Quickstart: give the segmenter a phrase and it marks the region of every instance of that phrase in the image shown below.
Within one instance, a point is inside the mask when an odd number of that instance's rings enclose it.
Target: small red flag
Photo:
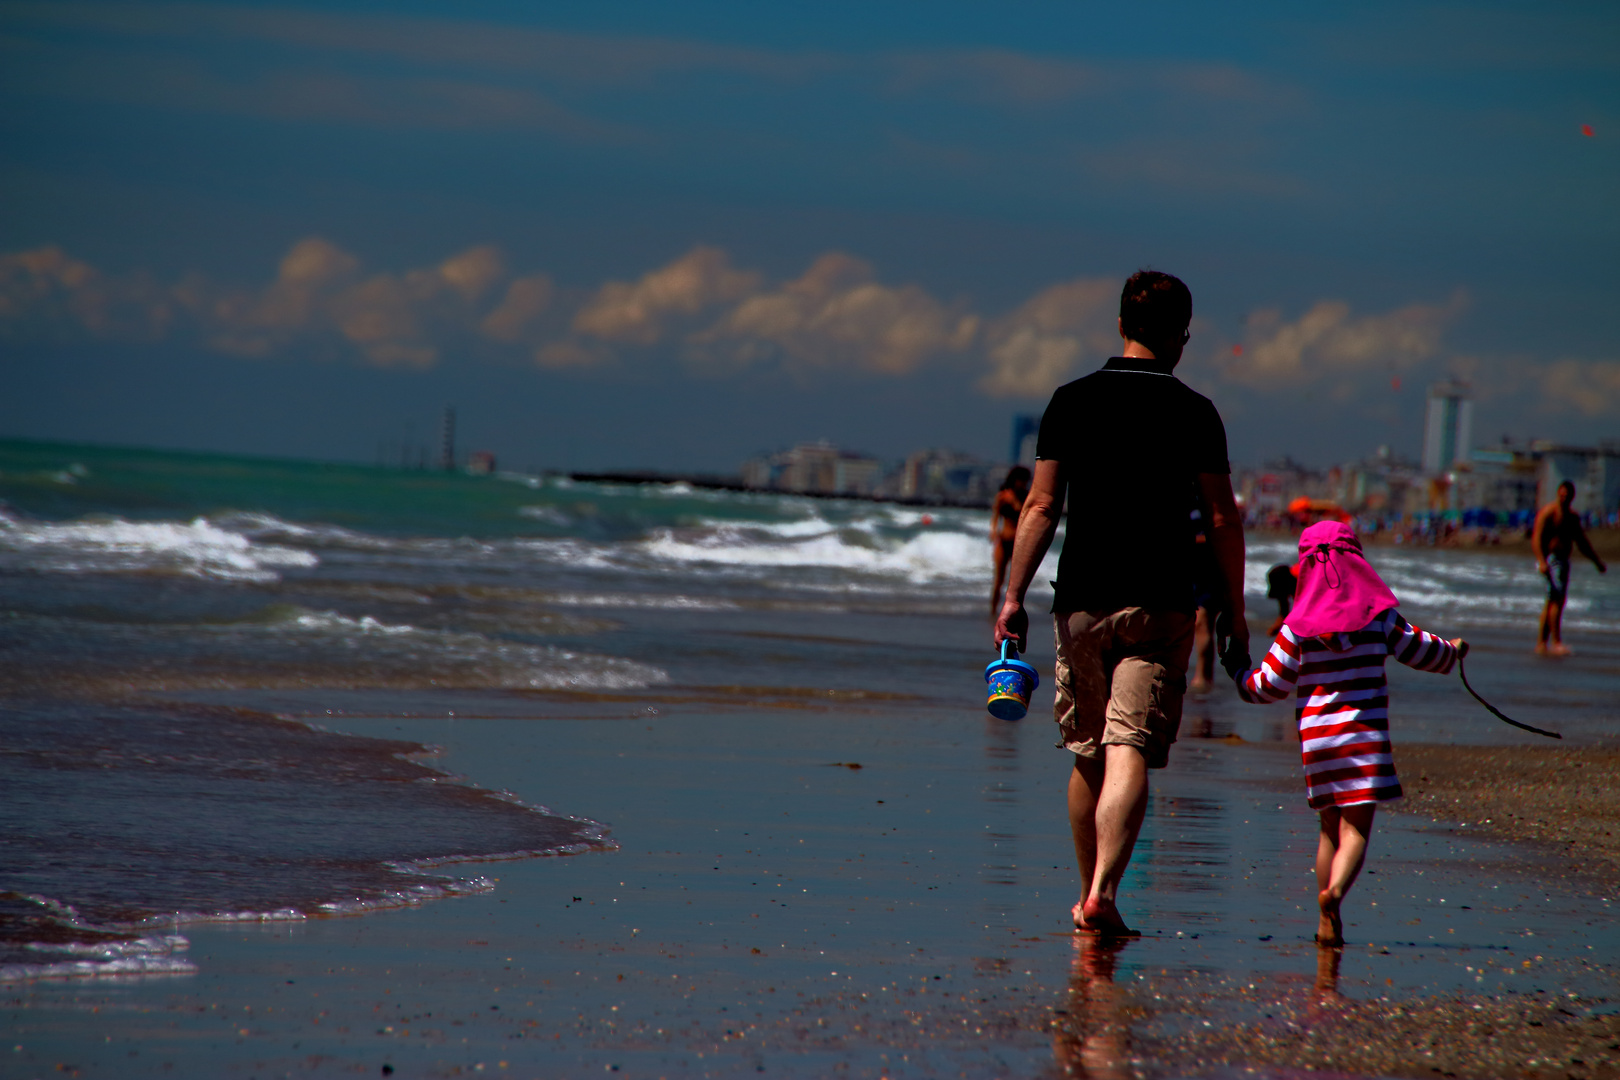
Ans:
[[[1589,125],[1583,124],[1581,128],[1582,134],[1587,137],[1593,137],[1594,133],[1593,128]]]

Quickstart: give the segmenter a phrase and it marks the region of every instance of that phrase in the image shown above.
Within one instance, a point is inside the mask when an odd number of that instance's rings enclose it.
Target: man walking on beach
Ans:
[[[1572,652],[1561,640],[1561,618],[1567,595],[1571,557],[1576,547],[1597,566],[1600,573],[1606,573],[1606,564],[1594,551],[1572,506],[1576,486],[1566,479],[1558,486],[1556,501],[1541,509],[1535,521],[1532,537],[1532,548],[1536,558],[1538,571],[1547,576],[1548,595],[1540,620],[1536,653],[1540,655],[1567,656]]]
[[[1019,524],[995,640],[1014,638],[1023,647],[1028,626],[1024,595],[1054,537],[1067,494],[1070,517],[1054,590],[1056,714],[1064,746],[1075,755],[1068,786],[1068,807],[1082,889],[1072,913],[1076,927],[1112,935],[1134,935],[1117,910],[1117,894],[1146,811],[1149,768],[1164,768],[1179,726],[1194,623],[1194,540],[1189,511],[1199,505],[1222,580],[1212,592],[1230,618],[1236,643],[1246,649],[1248,638],[1242,594],[1244,539],[1231,485],[1224,426],[1214,405],[1172,375],[1189,335],[1191,294],[1178,278],[1143,270],[1125,282],[1118,325],[1126,347],[1100,370],[1056,390],[1041,422],[1033,483]]]

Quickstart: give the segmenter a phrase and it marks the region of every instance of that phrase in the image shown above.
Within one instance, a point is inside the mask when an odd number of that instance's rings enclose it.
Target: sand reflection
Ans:
[[[1074,935],[1074,954],[1069,985],[1067,1015],[1053,1033],[1053,1051],[1056,1062],[1067,1075],[1108,1080],[1132,1076],[1129,1029],[1123,1001],[1124,993],[1114,982],[1119,955],[1139,939],[1101,938],[1084,933]]]

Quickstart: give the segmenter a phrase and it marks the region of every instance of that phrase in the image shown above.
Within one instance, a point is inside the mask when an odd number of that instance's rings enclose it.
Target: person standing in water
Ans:
[[[1538,569],[1548,580],[1548,594],[1540,620],[1536,653],[1540,655],[1567,656],[1572,652],[1561,640],[1561,619],[1566,600],[1573,549],[1577,548],[1596,565],[1600,573],[1606,573],[1606,564],[1593,550],[1579,518],[1572,508],[1576,486],[1566,479],[1558,486],[1556,500],[1537,513],[1531,541]]]
[[[990,534],[994,563],[994,583],[990,601],[992,619],[998,613],[1007,566],[1012,554],[1019,518],[1030,488],[1031,472],[1026,466],[1018,465],[1009,470],[992,504],[992,516]]]
[[[1296,600],[1261,665],[1235,676],[1243,701],[1262,705],[1282,700],[1294,693],[1309,805],[1319,813],[1320,833],[1315,866],[1320,917],[1316,940],[1322,946],[1344,945],[1341,903],[1362,869],[1377,803],[1403,797],[1389,738],[1386,660],[1390,657],[1417,670],[1447,674],[1469,648],[1461,638],[1447,641],[1408,623],[1397,611],[1398,600],[1366,560],[1351,528],[1330,520],[1307,527],[1299,540],[1300,570]]]
[[[1224,426],[1214,405],[1173,376],[1189,336],[1192,296],[1180,279],[1154,271],[1139,271],[1124,284],[1118,321],[1124,350],[1094,373],[1056,389],[1041,421],[1032,486],[1019,523],[994,642],[1012,639],[1023,649],[1029,622],[1023,599],[1057,530],[1066,497],[1069,503],[1068,527],[1054,586],[1056,718],[1064,747],[1073,754],[1066,797],[1082,890],[1070,913],[1076,928],[1104,935],[1134,936],[1117,909],[1118,893],[1147,808],[1148,769],[1164,767],[1179,727],[1194,623],[1195,546],[1189,513],[1201,502],[1224,610],[1232,615],[1234,642],[1247,650],[1248,632],[1244,614],[1242,521],[1232,492]]]

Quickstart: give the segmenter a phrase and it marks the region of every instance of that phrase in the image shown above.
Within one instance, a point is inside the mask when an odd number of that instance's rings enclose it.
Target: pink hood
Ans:
[[[1398,605],[1397,598],[1365,559],[1360,544],[1351,529],[1342,523],[1324,521],[1306,528],[1298,541],[1301,560],[1297,594],[1285,624],[1299,637],[1360,630],[1378,614]]]

